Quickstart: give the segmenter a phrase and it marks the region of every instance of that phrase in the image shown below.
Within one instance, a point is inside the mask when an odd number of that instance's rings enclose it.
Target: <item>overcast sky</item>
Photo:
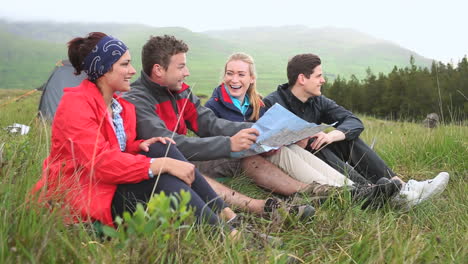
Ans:
[[[382,39],[388,40],[414,51],[423,56],[445,62],[457,62],[468,53],[468,24],[465,20],[468,14],[468,0],[446,0],[442,1],[428,0],[304,0],[237,0],[233,1],[219,0],[149,0],[145,1],[135,0],[131,1],[125,0],[80,0],[76,1],[56,0],[25,1],[21,0],[4,0],[0,8],[0,17],[12,20],[44,20],[64,22],[104,22],[137,23],[160,27],[171,26],[181,26],[197,32],[207,30],[259,26],[305,25],[312,27],[341,27],[354,29]]]

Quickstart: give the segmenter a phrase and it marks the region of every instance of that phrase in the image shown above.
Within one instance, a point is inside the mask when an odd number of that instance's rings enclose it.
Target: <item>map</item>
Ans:
[[[327,125],[318,125],[314,123],[310,123],[305,121],[289,111],[277,103],[269,109],[252,127],[259,131],[260,135],[255,143],[247,150],[239,152],[232,152],[231,156],[235,158],[240,158],[254,155],[270,151],[284,146],[289,145],[322,131],[329,127],[333,126],[335,124]]]

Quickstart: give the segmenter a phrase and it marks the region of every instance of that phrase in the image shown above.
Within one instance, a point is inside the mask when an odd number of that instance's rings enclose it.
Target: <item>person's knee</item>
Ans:
[[[266,159],[259,155],[253,155],[255,156],[251,156],[241,159],[240,163],[242,168],[246,170],[253,169],[257,169],[262,167],[269,163]]]
[[[180,192],[180,190],[183,190],[188,191],[190,188],[186,183],[177,177],[167,173],[166,173],[159,175],[159,179],[155,180],[156,187],[155,188],[157,192],[165,191],[166,193],[173,192]]]
[[[187,161],[187,160],[184,156],[178,149],[175,145],[169,143],[165,144],[160,142],[157,142],[149,146],[149,151],[144,155],[155,158],[158,157],[168,157],[173,158],[178,160]]]
[[[167,147],[168,146],[160,142],[157,142],[150,145],[149,148],[148,152],[142,151],[139,153],[141,154],[152,158],[163,157],[166,152]]]
[[[358,149],[362,152],[374,152],[370,146],[361,139],[358,137],[350,141],[350,146],[352,146],[352,148]]]

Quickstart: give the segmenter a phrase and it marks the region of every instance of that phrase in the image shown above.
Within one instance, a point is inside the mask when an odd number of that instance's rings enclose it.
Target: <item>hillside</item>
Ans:
[[[295,54],[303,52],[315,52],[323,58],[326,73],[330,80],[339,75],[348,77],[353,73],[360,78],[365,76],[365,70],[369,67],[375,72],[389,72],[394,65],[404,66],[409,64],[409,56],[414,55],[417,65],[428,66],[430,61],[408,50],[386,41],[379,40],[359,32],[347,29],[326,28],[314,29],[302,26],[297,26],[262,28],[244,28],[237,30],[195,32],[182,28],[161,28],[132,24],[106,24],[31,22],[9,22],[0,20],[0,37],[3,47],[0,51],[0,89],[31,89],[39,86],[46,81],[56,62],[66,57],[66,42],[76,36],[81,36],[91,31],[102,31],[122,39],[130,48],[135,66],[139,72],[140,66],[140,49],[150,35],[170,34],[186,41],[190,47],[188,62],[191,74],[186,82],[195,86],[198,93],[210,94],[219,81],[224,62],[228,55],[237,51],[243,51],[251,54],[256,60],[259,77],[259,88],[264,94],[275,88],[277,84],[285,82],[285,69],[288,58]]]
[[[347,77],[353,74],[361,78],[365,76],[365,70],[369,67],[375,72],[390,72],[394,65],[401,66],[409,65],[410,56],[414,57],[418,65],[429,67],[432,61],[413,52],[388,41],[377,39],[369,35],[351,29],[339,28],[311,28],[303,26],[286,26],[280,27],[242,28],[237,30],[209,31],[203,32],[212,37],[223,39],[239,46],[243,50],[253,55],[258,60],[267,58],[273,54],[278,57],[282,57],[284,61],[298,53],[309,52],[317,54],[322,58],[325,71],[329,78],[333,78],[339,75]],[[286,65],[286,61],[280,65]]]
[[[221,40],[216,40],[204,35],[181,28],[153,28],[141,25],[84,24],[75,24],[39,23],[34,25],[27,23],[8,24],[0,21],[0,36],[4,47],[0,52],[0,88],[13,89],[31,89],[39,86],[46,81],[56,62],[67,57],[66,50],[66,42],[76,36],[82,36],[91,31],[102,31],[117,36],[127,44],[131,51],[135,68],[140,71],[141,47],[151,35],[171,34],[186,41],[190,47],[189,65],[192,76],[187,80],[191,85],[196,84],[196,88],[203,88],[208,91],[215,87],[218,82],[224,59],[235,49],[228,44]]]

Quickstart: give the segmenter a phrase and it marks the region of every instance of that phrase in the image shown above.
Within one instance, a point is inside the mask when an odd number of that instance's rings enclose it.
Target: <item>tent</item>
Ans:
[[[74,74],[74,68],[68,60],[62,60],[57,63],[55,68],[46,83],[38,89],[43,91],[40,101],[39,108],[39,115],[48,120],[52,121],[57,107],[63,95],[63,89],[66,87],[74,87],[79,85],[82,80],[86,78],[86,74],[83,72],[78,76]]]

